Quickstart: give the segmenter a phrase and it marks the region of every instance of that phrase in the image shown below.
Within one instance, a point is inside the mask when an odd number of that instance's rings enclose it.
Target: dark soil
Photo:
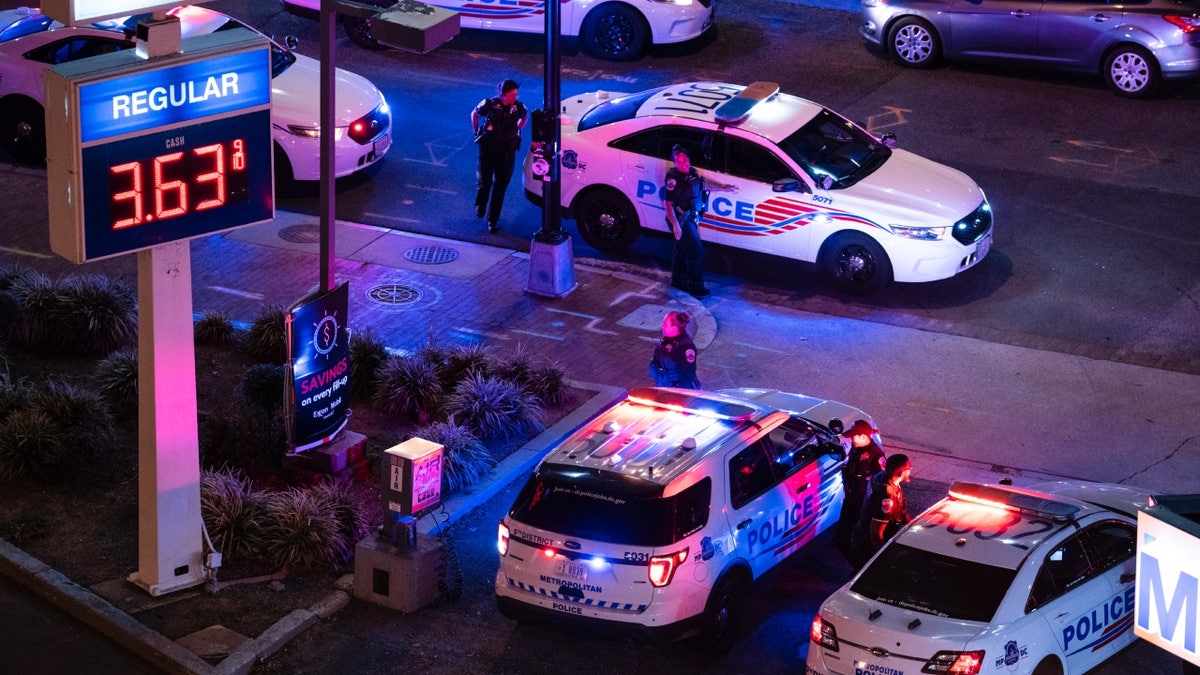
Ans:
[[[310,570],[278,570],[262,560],[225,559],[219,574],[220,590],[214,593],[205,586],[177,591],[147,603],[149,595],[125,579],[138,568],[138,437],[135,415],[119,418],[117,432],[101,453],[81,453],[81,461],[51,480],[12,479],[0,484],[0,536],[84,587],[104,586],[103,595],[150,628],[173,640],[216,624],[253,638],[292,610],[308,607],[328,593],[337,577],[353,570],[353,560],[341,567]],[[254,361],[236,349],[198,346],[196,356],[202,448],[210,420],[247,416],[238,396],[242,374]],[[405,439],[416,423],[374,411],[365,402],[357,401],[347,428],[366,437],[366,460],[352,470],[356,492],[376,527],[382,519],[378,485],[382,451]],[[323,480],[327,476],[284,466],[282,450],[237,453],[202,450],[201,463],[205,468],[232,467],[243,471],[259,489],[276,489]],[[39,382],[56,377],[84,384],[92,379],[96,361],[18,352],[9,348],[10,376]],[[545,411],[548,424],[557,420],[584,401],[584,391],[572,390],[568,401]],[[499,460],[528,441],[526,437],[488,445]],[[121,595],[138,598],[137,607],[123,607],[120,598],[111,597],[114,579]],[[246,432],[267,438],[280,429],[256,428]]]

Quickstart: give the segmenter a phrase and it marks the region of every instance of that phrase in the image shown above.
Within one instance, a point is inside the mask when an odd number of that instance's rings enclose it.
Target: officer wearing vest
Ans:
[[[707,192],[704,179],[691,164],[687,150],[682,145],[675,145],[672,149],[673,167],[666,172],[664,208],[669,226],[676,240],[672,261],[672,285],[699,299],[710,294],[703,281],[702,245],[699,233],[699,221],[707,206]],[[717,188],[736,192],[737,187],[712,181]]]
[[[504,197],[514,169],[516,153],[520,144],[520,132],[528,121],[526,107],[518,99],[519,85],[510,78],[499,85],[499,96],[482,100],[471,112],[471,124],[479,150],[477,170],[477,191],[475,202],[477,217],[483,217],[486,212],[489,232],[496,232]]]

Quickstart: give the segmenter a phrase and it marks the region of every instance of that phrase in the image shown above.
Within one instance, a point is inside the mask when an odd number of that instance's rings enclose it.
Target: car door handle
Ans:
[[[1123,573],[1119,578],[1119,583],[1123,584],[1132,582],[1136,580],[1136,573]]]
[[[1091,19],[1096,22],[1106,22],[1111,20],[1111,17],[1103,14],[1096,14],[1091,17]]]
[[[1018,18],[1024,18],[1032,15],[1031,13],[1025,10],[1015,10],[1009,13],[1011,15]]]
[[[737,530],[741,530],[744,529],[750,525],[752,521],[752,519],[747,518],[738,523],[736,527]]]
[[[811,487],[811,483],[806,483],[802,486],[797,488],[796,491],[797,494],[801,494],[807,491]]]

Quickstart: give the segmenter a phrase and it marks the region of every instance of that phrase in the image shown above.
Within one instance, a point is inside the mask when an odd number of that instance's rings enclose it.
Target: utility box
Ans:
[[[383,10],[374,4],[347,0],[336,0],[335,5],[338,14],[371,20],[371,35],[377,42],[398,49],[424,54],[447,42],[460,32],[460,16],[458,12],[414,0],[402,0]]]
[[[440,503],[444,446],[421,438],[413,438],[385,450],[381,495],[385,523],[394,522],[393,512],[402,516],[420,516]]]

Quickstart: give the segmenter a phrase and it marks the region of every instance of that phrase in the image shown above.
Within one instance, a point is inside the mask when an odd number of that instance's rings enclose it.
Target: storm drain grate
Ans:
[[[455,249],[439,246],[420,246],[407,249],[404,252],[404,258],[412,263],[421,264],[442,264],[454,261],[458,257],[458,253]]]
[[[389,305],[402,305],[414,303],[420,301],[422,297],[421,291],[414,287],[396,284],[372,286],[367,292],[367,297],[377,303]]]
[[[284,240],[293,243],[319,243],[320,239],[320,231],[318,225],[308,224],[302,224],[284,227],[278,232],[278,236]]]

